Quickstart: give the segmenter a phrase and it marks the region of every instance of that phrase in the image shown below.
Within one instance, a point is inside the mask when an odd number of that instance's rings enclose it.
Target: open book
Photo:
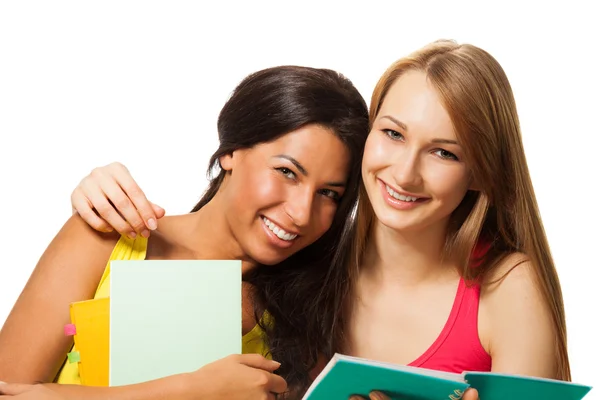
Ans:
[[[457,400],[461,398],[464,391],[470,387],[477,389],[482,400],[528,400],[535,399],[580,400],[590,391],[591,387],[563,381],[486,372],[466,372],[459,374],[381,362],[335,354],[307,391],[302,400],[346,400],[353,394],[361,395],[367,398],[370,391],[377,390],[383,392],[393,400],[444,400]]]

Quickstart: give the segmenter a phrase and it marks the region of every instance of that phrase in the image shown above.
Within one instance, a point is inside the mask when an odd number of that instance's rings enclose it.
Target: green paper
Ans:
[[[80,353],[75,351],[76,352],[71,352],[67,354],[69,363],[81,362],[80,361]]]
[[[175,374],[194,371],[207,364],[231,354],[241,354],[241,261],[177,260],[146,260],[142,261],[111,261],[109,386],[114,386],[138,383]]]

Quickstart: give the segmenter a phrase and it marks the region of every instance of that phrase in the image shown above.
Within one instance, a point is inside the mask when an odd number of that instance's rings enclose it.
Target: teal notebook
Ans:
[[[377,390],[382,391],[393,400],[455,400],[460,399],[465,390],[470,387],[477,388],[481,400],[528,400],[535,399],[580,400],[590,391],[592,387],[562,381],[485,372],[468,372],[458,374],[380,362],[336,354],[309,388],[302,400],[346,400],[352,395],[357,394],[367,398],[370,391]]]
[[[146,261],[112,261],[110,279],[109,387],[137,383],[175,374],[194,371],[202,366],[231,354],[241,353],[242,312],[241,303],[241,261],[175,260],[150,260]]]

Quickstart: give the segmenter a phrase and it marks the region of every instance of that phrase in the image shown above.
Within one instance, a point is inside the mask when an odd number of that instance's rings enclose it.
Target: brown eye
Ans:
[[[341,197],[338,192],[335,191],[330,189],[322,189],[324,190],[320,190],[319,193],[325,196],[330,198],[335,201],[339,201]]]
[[[296,174],[290,169],[285,167],[276,168],[276,170],[277,170],[286,177],[290,179],[294,179],[296,178]]]
[[[452,153],[446,150],[442,149],[439,149],[434,152],[441,158],[444,159],[454,160],[458,161],[458,157]]]

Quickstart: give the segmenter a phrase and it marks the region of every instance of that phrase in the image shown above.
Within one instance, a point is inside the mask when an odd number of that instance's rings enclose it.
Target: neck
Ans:
[[[440,224],[417,231],[403,232],[395,231],[376,220],[371,228],[370,237],[373,238],[367,246],[362,264],[361,272],[367,279],[380,282],[397,283],[404,285],[413,285],[421,282],[439,279],[447,275],[450,265],[442,259],[444,246],[446,238],[446,224]]]
[[[218,192],[214,198],[199,210],[188,215],[189,221],[189,229],[184,234],[185,240],[188,246],[197,257],[201,259],[230,260],[242,260],[242,275],[246,274],[256,267],[256,262],[249,258],[243,250],[234,236],[229,226],[224,208]]]

